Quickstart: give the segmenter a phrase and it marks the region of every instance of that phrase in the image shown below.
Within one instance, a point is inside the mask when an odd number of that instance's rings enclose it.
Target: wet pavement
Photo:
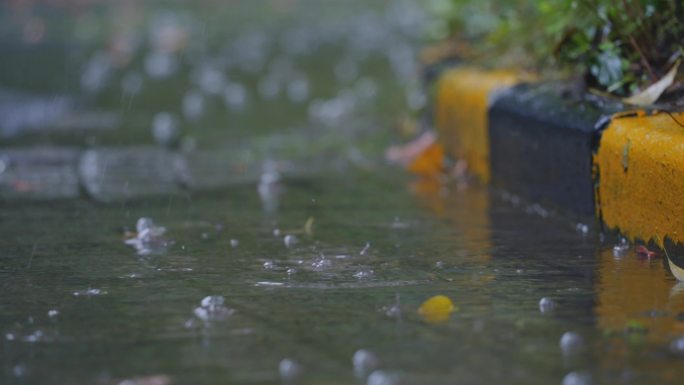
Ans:
[[[681,347],[676,341],[684,329],[684,298],[660,259],[644,260],[632,248],[615,257],[612,241],[602,240],[593,229],[585,234],[573,222],[553,214],[542,216],[539,211],[477,186],[461,188],[412,182],[395,170],[383,174],[347,173],[344,179],[323,177],[279,181],[278,208],[274,211],[252,185],[204,195],[160,198],[125,204],[66,203],[58,206],[27,204],[3,208],[1,317],[3,383],[118,383],[131,378],[164,374],[178,383],[279,383],[295,371],[291,383],[359,383],[352,359],[359,348],[372,353],[373,369],[383,370],[367,383],[441,384],[446,383],[574,384],[599,383],[678,383],[682,376]],[[432,323],[417,312],[422,303],[434,295],[447,295],[457,310]],[[166,231],[153,231],[140,243],[130,241],[139,217],[150,217]],[[570,372],[581,382],[562,382]]]

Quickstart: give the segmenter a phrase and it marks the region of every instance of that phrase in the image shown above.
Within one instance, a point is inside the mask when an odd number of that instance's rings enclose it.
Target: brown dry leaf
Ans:
[[[668,87],[673,84],[680,63],[679,59],[668,72],[668,73],[655,83],[644,90],[628,98],[623,99],[624,103],[641,106],[646,106],[654,104]]]

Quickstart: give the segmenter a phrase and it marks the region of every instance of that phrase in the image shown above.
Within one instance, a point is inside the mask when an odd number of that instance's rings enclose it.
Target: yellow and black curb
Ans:
[[[668,255],[672,272],[680,280],[684,280],[684,184],[684,112],[634,111],[623,105],[592,96],[581,95],[558,84],[542,83],[525,83],[521,76],[508,72],[493,72],[467,67],[456,67],[442,73],[435,87],[434,107],[435,121],[441,143],[447,155],[466,162],[470,172],[481,180],[532,201],[584,217],[594,215],[609,229],[615,229],[628,238],[657,245]]]

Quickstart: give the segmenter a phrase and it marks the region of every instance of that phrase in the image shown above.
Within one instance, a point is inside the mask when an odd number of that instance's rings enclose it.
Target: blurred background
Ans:
[[[136,195],[136,178],[142,182],[173,171],[172,179],[197,186],[222,185],[240,179],[257,177],[266,166],[300,174],[357,164],[368,167],[377,160],[399,126],[409,137],[415,129],[401,123],[425,106],[426,100],[418,78],[417,48],[424,39],[428,16],[418,1],[408,0],[336,1],[292,0],[224,1],[37,1],[9,0],[0,5],[0,130],[4,178],[0,182],[4,196],[74,195],[74,188],[64,192],[65,175],[51,183],[49,175],[68,173],[67,167],[77,158],[79,177],[91,196],[107,189],[113,194],[121,179],[103,177],[102,167],[109,164],[113,173],[127,174],[128,195]],[[169,162],[172,167],[151,167]]]

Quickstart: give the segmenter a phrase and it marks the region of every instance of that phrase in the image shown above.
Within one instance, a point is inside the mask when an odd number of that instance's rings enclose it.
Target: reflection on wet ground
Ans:
[[[98,206],[78,201],[55,208],[23,205],[3,208],[1,316],[3,383],[118,383],[127,378],[165,374],[178,383],[279,383],[283,377],[294,383],[355,383],[376,369],[368,384],[511,383],[515,384],[678,383],[682,376],[680,336],[684,328],[682,293],[659,259],[642,260],[632,250],[614,257],[612,241],[601,240],[596,231],[578,232],[576,223],[550,213],[546,218],[520,202],[474,185],[465,187],[411,181],[387,171],[384,175],[351,173],[339,178],[283,180],[276,210],[264,206],[254,184],[217,193]],[[126,244],[125,240],[145,237],[147,228],[169,243],[152,254]],[[439,308],[443,302],[422,303],[434,295],[446,295],[455,307],[435,322],[421,317],[427,307]],[[153,227],[135,225],[140,217],[154,218]]]

